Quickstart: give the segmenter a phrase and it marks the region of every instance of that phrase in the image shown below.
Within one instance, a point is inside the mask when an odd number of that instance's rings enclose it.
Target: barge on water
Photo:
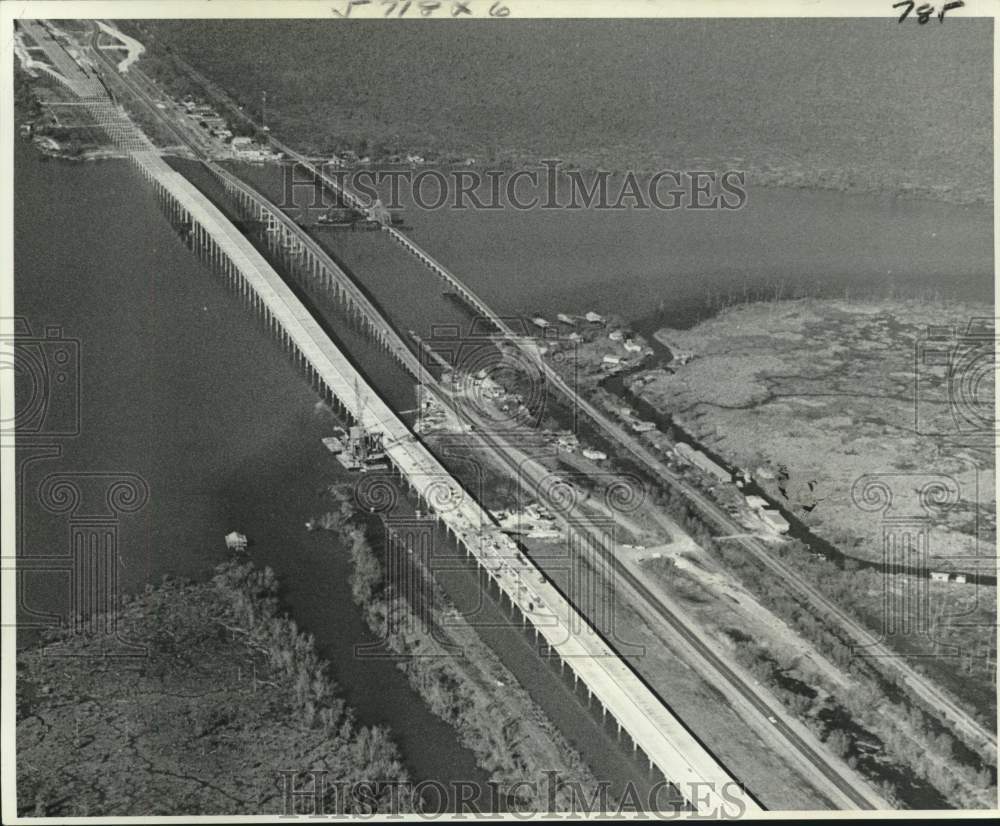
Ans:
[[[369,433],[361,425],[353,425],[346,431],[342,428],[336,428],[333,435],[322,439],[323,444],[337,459],[344,468],[350,471],[364,472],[375,469],[386,469],[389,465],[383,444],[383,433]]]

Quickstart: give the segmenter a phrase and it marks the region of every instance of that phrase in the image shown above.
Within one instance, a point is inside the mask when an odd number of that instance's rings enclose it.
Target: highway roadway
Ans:
[[[873,789],[856,787],[856,780],[848,777],[831,765],[828,757],[814,749],[790,726],[781,719],[785,714],[784,709],[770,704],[711,648],[694,629],[670,610],[655,593],[641,582],[617,557],[614,549],[607,546],[601,531],[589,527],[587,520],[562,518],[559,504],[550,500],[549,491],[543,480],[547,477],[551,480],[551,471],[516,451],[491,429],[489,422],[473,418],[466,407],[460,413],[446,392],[437,387],[437,397],[452,408],[458,418],[472,418],[476,427],[467,434],[498,460],[522,485],[529,497],[544,503],[559,518],[565,529],[577,534],[578,547],[597,548],[606,570],[611,570],[668,624],[717,674],[743,697],[779,734],[829,781],[850,807],[868,810],[891,808]]]
[[[902,672],[909,687],[927,702],[945,712],[957,727],[971,737],[982,739],[996,747],[996,737],[988,732],[938,689],[915,672],[893,652],[880,645],[869,633],[774,557],[759,543],[746,536],[735,540],[778,577],[790,585],[815,605],[835,617],[861,644],[880,647],[881,652],[892,657],[894,666]],[[533,348],[525,348],[526,352],[538,362],[552,386],[565,396],[615,442],[621,444],[655,477],[684,493],[701,514],[724,534],[741,533],[742,527],[711,500],[664,465],[662,461],[586,400],[579,397]],[[775,717],[773,710],[685,625],[668,611],[659,599],[618,562],[600,542],[597,546],[624,581],[709,662],[716,671],[765,717]],[[853,789],[846,788],[843,779],[806,743],[779,719],[774,728],[780,733],[859,807],[872,808],[870,800]],[[120,77],[185,143],[190,144],[158,109],[149,94]],[[500,330],[518,346],[524,348],[519,336],[496,317]],[[493,453],[510,465],[503,446],[485,440]],[[292,157],[301,157],[289,147],[272,138],[272,144]],[[101,49],[93,48],[99,59],[110,65]]]
[[[553,585],[496,525],[474,499],[466,494],[448,472],[366,383],[264,258],[206,197],[181,175],[167,166],[155,151],[131,154],[143,173],[179,203],[189,213],[197,243],[213,257],[226,261],[226,272],[239,273],[242,293],[258,297],[252,304],[274,330],[300,354],[311,374],[349,409],[360,386],[367,402],[350,412],[368,431],[384,433],[387,456],[461,543],[474,556],[549,645],[588,687],[632,740],[667,777],[678,786],[699,813],[716,817],[758,813],[761,809],[636,674],[607,644]]]
[[[729,536],[763,565],[801,599],[806,600],[828,616],[832,616],[849,635],[856,646],[865,650],[865,656],[875,657],[900,673],[907,687],[929,707],[943,717],[977,749],[989,745],[996,752],[997,738],[932,682],[915,671],[901,655],[879,641],[867,630],[770,552],[764,544],[746,535],[743,526],[705,494],[665,466],[661,459],[594,408],[590,403],[574,394],[578,405],[608,435],[624,446],[657,478],[685,495],[704,518],[724,536]],[[564,393],[569,390],[559,378]],[[548,373],[555,373],[549,366]]]

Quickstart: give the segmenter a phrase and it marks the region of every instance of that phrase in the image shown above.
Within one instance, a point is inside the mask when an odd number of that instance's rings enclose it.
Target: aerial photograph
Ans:
[[[861,817],[997,814],[996,366],[994,140],[995,5],[897,3],[854,18],[827,1],[802,5],[809,17],[713,17],[713,3],[623,2],[579,18],[569,2],[330,0],[285,11],[276,3],[71,3],[75,19],[52,18],[59,4],[3,4],[5,236],[0,307],[0,455],[3,484],[3,820],[275,819],[676,818]]]

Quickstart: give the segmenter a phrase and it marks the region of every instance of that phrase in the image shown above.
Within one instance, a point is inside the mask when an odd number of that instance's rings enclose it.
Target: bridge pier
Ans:
[[[347,399],[339,398],[334,388],[350,397],[351,380],[358,381],[357,373],[309,315],[273,269],[242,235],[232,233],[220,212],[191,185],[157,158],[148,160],[151,169],[158,163],[157,180],[163,180],[165,200],[184,199],[193,209],[180,209],[179,218],[191,227],[189,243],[217,263],[227,280],[231,279],[243,302],[253,308],[312,384],[351,414]],[[660,757],[663,767],[675,767],[678,750],[697,767],[698,778],[719,786],[726,774],[707,756],[701,756],[696,743],[665,739],[671,718],[620,660],[609,656],[608,648],[572,631],[573,606],[558,602],[558,594],[544,584],[535,588],[558,618],[567,615],[570,625],[561,624],[553,634],[558,650],[543,636],[546,656],[558,655],[562,674],[569,656],[575,685],[582,679],[588,687],[588,702],[596,692],[605,721],[610,705],[619,737],[623,728],[641,732],[644,752],[652,766],[655,762],[647,748]],[[444,522],[446,536],[454,537],[499,589],[501,606],[505,593],[513,611],[521,608],[512,594],[505,591],[502,577],[488,564],[505,545],[505,537],[492,537],[482,510],[463,502],[461,520],[448,512],[435,513],[436,521]],[[376,330],[376,339],[384,346],[395,339],[392,329],[383,329],[357,289],[321,256],[315,259],[326,266],[316,269],[311,260],[316,255],[306,240],[304,257],[295,252],[299,272],[325,272],[320,281],[332,280],[364,330]],[[418,491],[418,500],[431,505],[426,484],[415,485],[425,472],[445,472],[419,443],[412,446],[403,442],[389,450],[391,462]],[[384,434],[398,442],[408,432],[380,399],[375,398],[363,417],[366,424],[377,421]],[[266,213],[265,245],[276,248],[295,231],[283,225],[285,217]],[[532,621],[537,646],[541,631]],[[629,733],[636,753],[640,742]],[[522,624],[527,624],[527,614],[521,610]],[[464,539],[471,529],[475,538]],[[472,540],[480,544],[473,550]]]

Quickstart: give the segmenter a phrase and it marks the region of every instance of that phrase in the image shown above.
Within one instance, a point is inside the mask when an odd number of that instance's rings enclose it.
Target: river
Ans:
[[[282,599],[301,627],[315,634],[320,655],[332,663],[334,677],[361,724],[389,726],[415,779],[485,781],[472,753],[458,744],[452,728],[430,713],[391,660],[357,660],[354,645],[374,641],[351,598],[348,555],[329,533],[307,533],[303,523],[329,506],[321,495],[325,485],[344,478],[319,441],[328,431],[313,409],[317,398],[271,339],[241,309],[237,300],[185,247],[158,208],[152,192],[124,161],[78,164],[44,160],[26,144],[16,147],[15,308],[40,338],[50,326],[78,342],[81,427],[77,436],[36,439],[37,446],[18,445],[24,474],[21,552],[28,556],[68,555],[68,520],[102,508],[86,497],[75,516],[50,513],[39,504],[36,487],[50,474],[137,473],[149,487],[149,502],[135,514],[121,516],[117,523],[120,591],[134,593],[165,575],[202,578],[227,555],[222,536],[236,528],[251,537],[253,561],[272,566],[283,586]],[[69,579],[65,572],[26,573],[20,631],[25,639],[31,614],[66,614]],[[61,450],[61,456],[43,457],[47,444]]]
[[[312,631],[361,723],[389,725],[417,778],[483,780],[470,753],[457,744],[452,730],[428,712],[390,661],[356,661],[354,645],[372,639],[351,600],[346,557],[330,536],[306,533],[304,522],[324,509],[323,489],[339,477],[318,440],[326,431],[314,408],[316,398],[273,344],[183,246],[137,179],[119,162],[86,165],[46,162],[19,143],[15,186],[19,205],[16,235],[17,263],[16,308],[38,334],[52,324],[80,342],[82,432],[76,437],[56,440],[62,455],[26,465],[24,490],[31,492],[46,474],[78,469],[135,472],[147,480],[151,501],[135,516],[120,519],[121,590],[134,591],[165,574],[200,576],[225,555],[221,535],[234,528],[252,536],[254,560],[272,566],[285,586],[284,600],[302,627]],[[750,199],[757,209],[732,218],[657,214],[550,213],[534,221],[530,213],[406,212],[415,238],[504,313],[602,312],[688,324],[710,311],[712,298],[740,269],[748,289],[770,290],[794,273],[810,272],[788,290],[840,295],[845,290],[889,291],[895,284],[967,298],[981,298],[992,278],[987,210],[828,193],[761,190]],[[322,242],[356,273],[399,328],[431,333],[442,324],[469,329],[470,314],[432,286],[425,269],[375,234],[330,231]],[[517,634],[489,631],[489,642],[601,776],[628,777],[633,767],[611,747],[613,739],[572,702]],[[321,306],[324,324],[363,367],[372,384],[398,409],[412,408],[412,383],[376,348],[350,329],[332,306]],[[23,546],[29,554],[65,544],[66,521],[26,501]],[[65,580],[36,573],[27,577],[26,606],[56,611],[65,600]],[[460,605],[479,598],[469,576],[448,575],[448,590]],[[258,166],[247,175],[277,199],[281,170]],[[903,280],[898,240],[901,231],[913,238],[905,260],[922,262]],[[838,259],[830,222],[855,242],[856,252]],[[787,254],[777,271],[767,260],[774,249]],[[661,297],[667,308],[651,314],[652,295]]]

